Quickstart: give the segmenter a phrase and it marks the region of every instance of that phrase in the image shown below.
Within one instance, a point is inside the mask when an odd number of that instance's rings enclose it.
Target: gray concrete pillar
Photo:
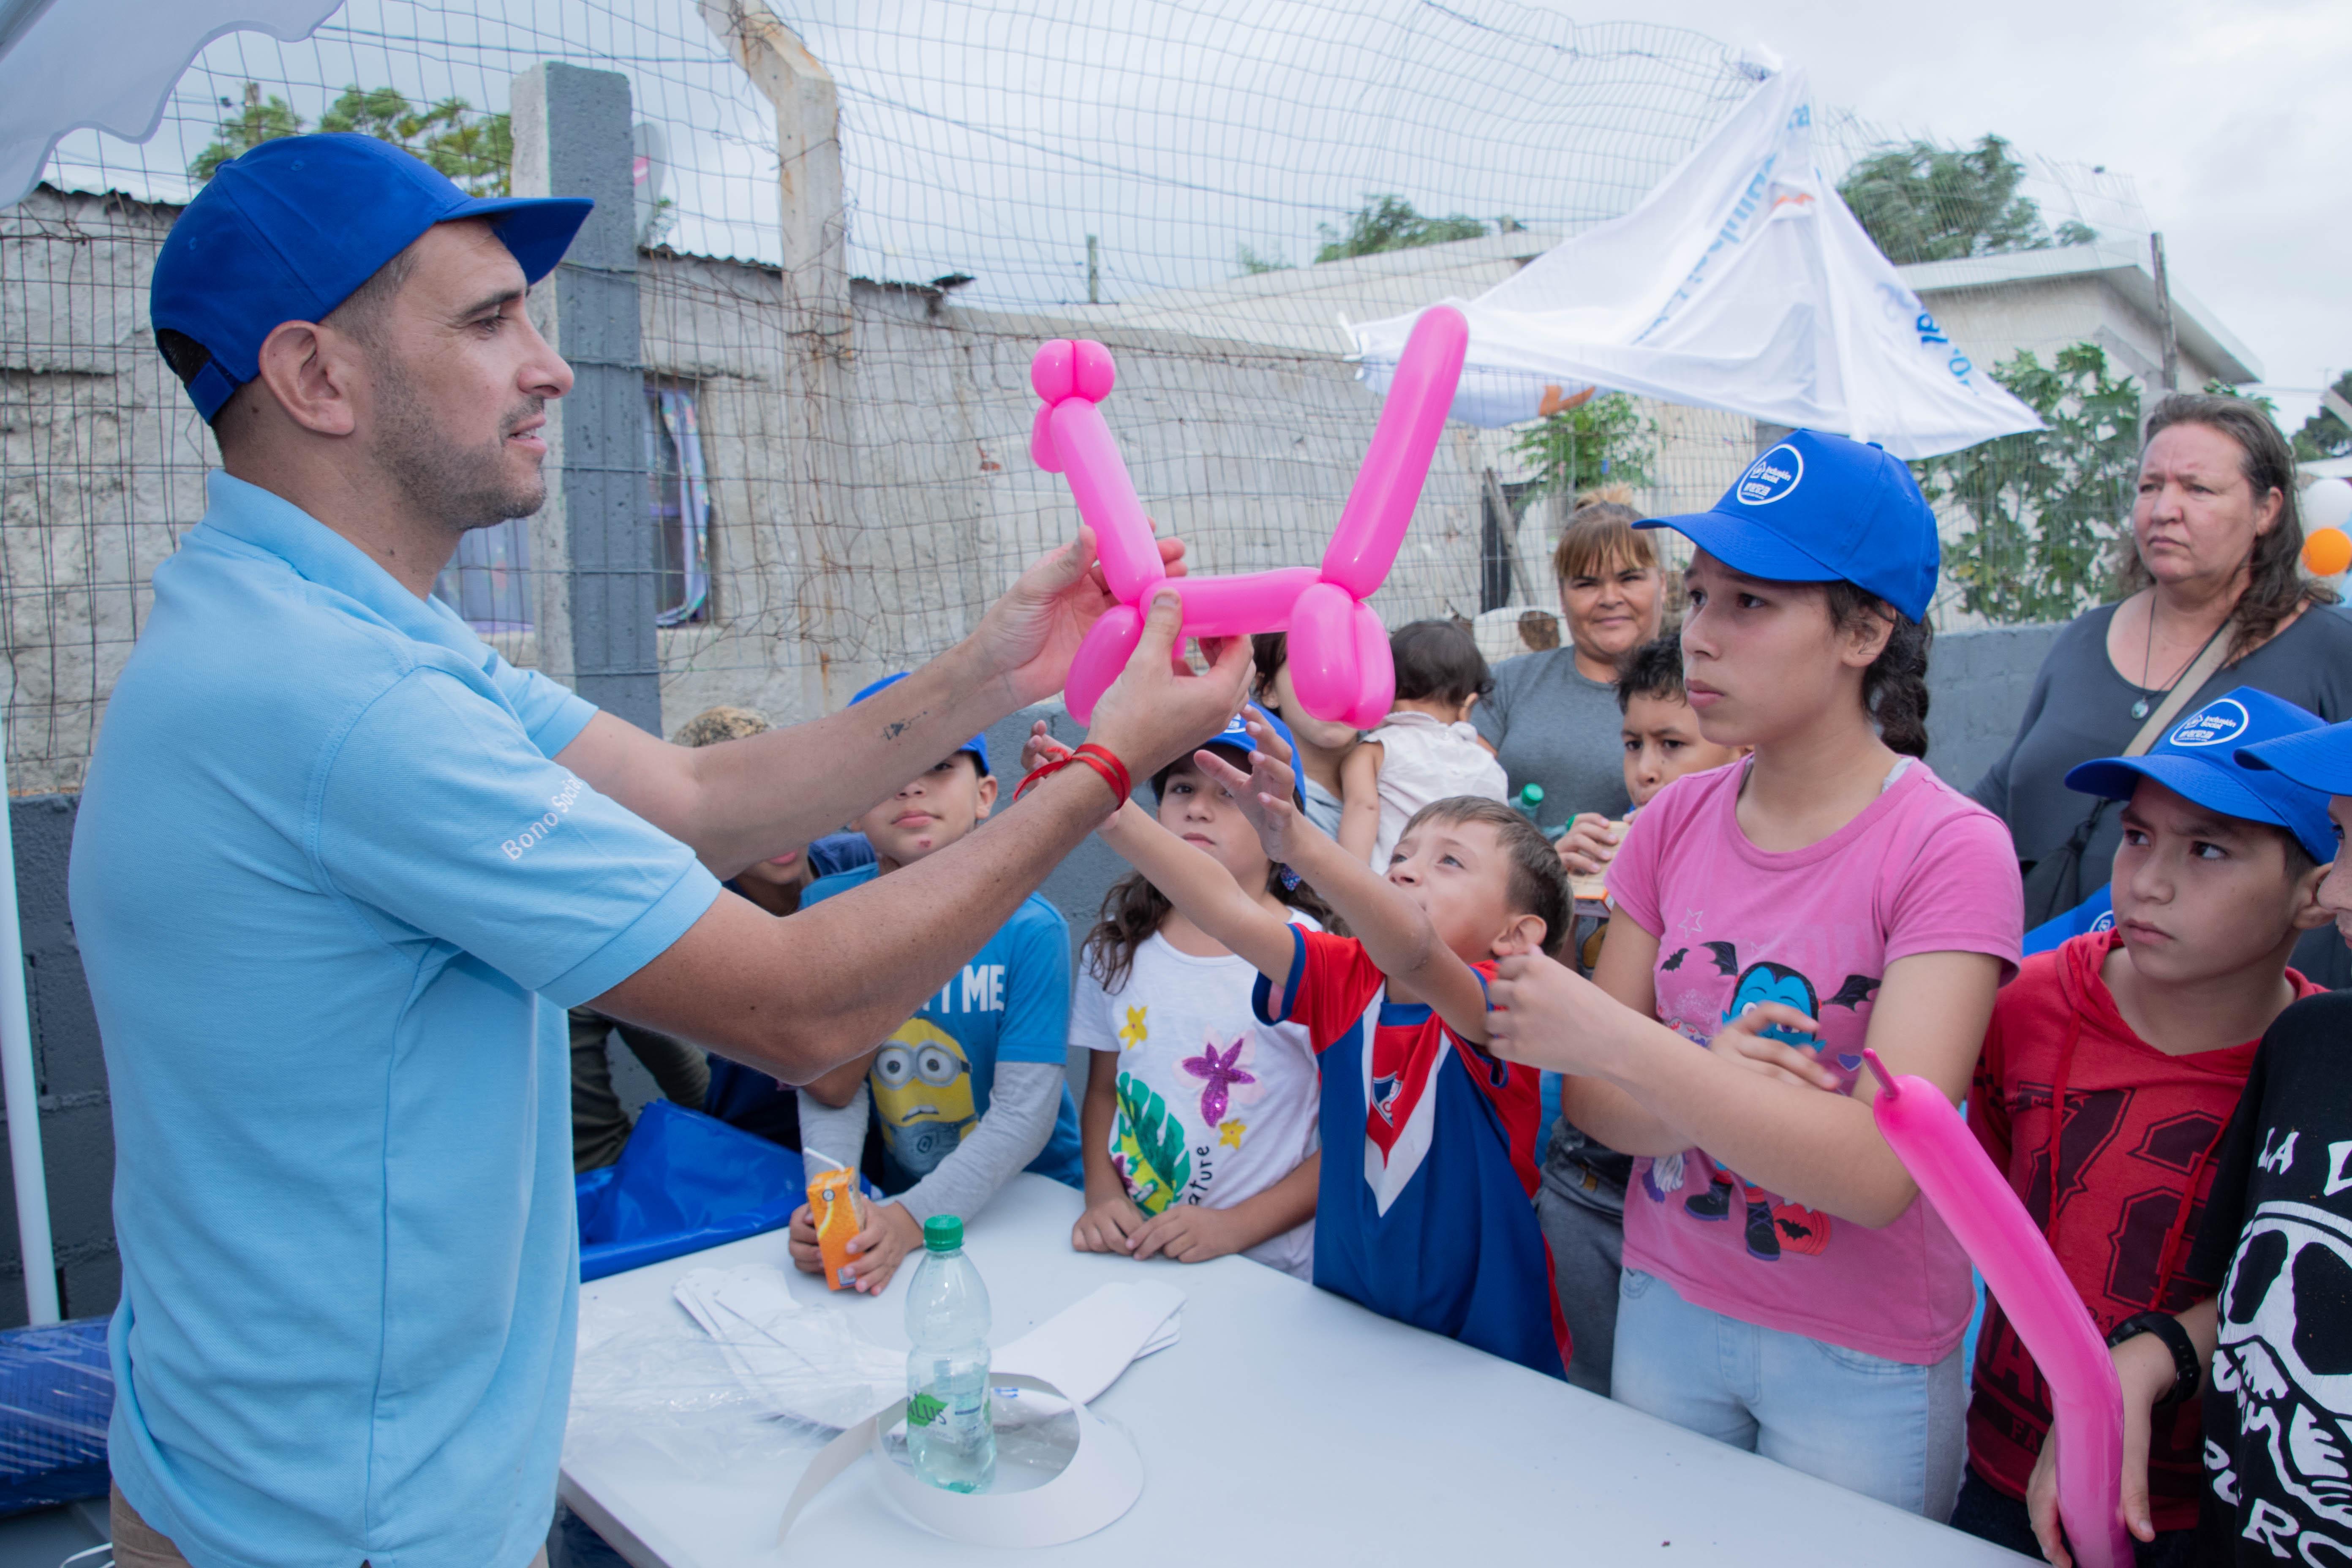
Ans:
[[[632,102],[626,76],[547,61],[516,77],[510,99],[515,142],[512,187],[517,195],[587,195],[597,205],[555,272],[534,289],[533,320],[569,363],[576,378],[571,394],[550,406],[550,500],[532,528],[533,562],[541,577],[537,629],[541,666],[597,706],[658,735],[662,730],[656,624],[658,545],[648,507],[632,156]]]

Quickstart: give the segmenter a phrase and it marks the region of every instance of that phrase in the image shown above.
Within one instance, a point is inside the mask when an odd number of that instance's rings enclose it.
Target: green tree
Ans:
[[[415,106],[392,88],[363,89],[354,84],[345,89],[319,120],[318,131],[366,134],[399,146],[421,158],[476,196],[509,195],[513,137],[509,115],[475,112],[463,98],[451,97],[425,106]],[[209,180],[222,163],[267,141],[302,133],[306,123],[281,98],[263,100],[257,84],[247,83],[243,109],[219,123],[215,139],[190,166],[191,175],[200,183]]]
[[[1259,275],[1274,271],[1290,269],[1293,266],[1278,253],[1261,254],[1246,244],[1237,245],[1236,260],[1244,275]]]
[[[2017,193],[2026,171],[2002,138],[1988,133],[1970,149],[1947,148],[1918,140],[1857,162],[1839,186],[1840,195],[1889,260],[1901,265],[2089,243],[2097,237],[2095,230],[2073,219],[2062,224],[2054,236],[2045,226],[2037,203]]]
[[[1995,367],[1991,375],[2042,417],[2046,429],[2008,436],[1912,465],[1930,502],[1950,501],[1971,523],[1945,555],[1945,575],[1960,587],[1963,607],[2005,624],[2068,620],[2112,592],[2112,555],[2126,532],[2137,474],[2141,388],[2127,377],[2110,374],[2105,352],[2093,342],[2080,342],[2059,350],[2047,368],[2028,350]]]
[[[1404,199],[1392,194],[1369,196],[1366,205],[1353,212],[1344,233],[1319,223],[1317,231],[1325,238],[1314,259],[1317,264],[1349,258],[1477,237],[1487,232],[1482,221],[1457,214],[1442,218],[1424,216]]]
[[[264,100],[258,83],[245,83],[242,106],[217,123],[215,135],[190,164],[188,173],[199,184],[209,181],[220,165],[268,141],[301,133],[305,122],[284,100],[273,95]]]
[[[1514,451],[1532,470],[1541,490],[1570,496],[1607,484],[1639,488],[1648,483],[1655,452],[1656,424],[1643,417],[1633,398],[1620,393],[1589,398],[1577,405],[1559,409],[1519,433]]]
[[[2324,405],[2305,421],[2293,437],[2294,454],[2302,462],[2352,456],[2352,429],[2332,410]],[[2336,378],[2332,388],[2340,397],[2352,400],[2352,370]]]

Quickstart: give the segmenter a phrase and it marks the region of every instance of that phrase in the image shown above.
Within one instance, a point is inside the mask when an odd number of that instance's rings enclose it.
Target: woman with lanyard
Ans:
[[[2122,830],[2112,805],[2086,805],[2063,780],[2082,762],[2146,750],[2135,742],[2155,719],[2186,717],[2239,685],[2263,689],[2334,722],[2352,717],[2352,623],[2332,609],[2336,595],[2300,574],[2301,528],[2293,455],[2283,435],[2258,405],[2226,396],[2179,394],[2164,397],[2147,421],[2132,521],[2132,549],[2121,566],[2122,601],[2090,610],[2061,630],[2038,672],[2013,743],[1969,793],[2008,824],[2025,872],[2028,931],[2075,908],[2105,886]],[[2335,984],[2347,979],[2343,945],[2327,939],[2297,950],[2296,967]]]

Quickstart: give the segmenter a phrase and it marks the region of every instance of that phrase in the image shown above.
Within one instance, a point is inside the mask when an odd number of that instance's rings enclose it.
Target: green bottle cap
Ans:
[[[1523,785],[1518,797],[1524,802],[1530,805],[1540,804],[1545,797],[1545,792],[1540,784],[1531,782]]]
[[[928,1250],[933,1252],[949,1252],[960,1249],[963,1242],[963,1221],[958,1216],[948,1215],[936,1215],[925,1220],[923,1226],[924,1241]]]

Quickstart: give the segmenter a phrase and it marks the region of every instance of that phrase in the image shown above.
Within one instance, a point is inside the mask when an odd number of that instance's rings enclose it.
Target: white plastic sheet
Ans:
[[[93,126],[134,142],[154,134],[165,100],[198,51],[217,37],[240,29],[262,30],[286,43],[306,37],[339,8],[342,0],[0,0],[0,205],[15,205],[32,191],[57,140],[70,129]]]
[[[1621,391],[1874,441],[1906,459],[1929,456],[2042,426],[2037,416],[1957,349],[1854,218],[1811,156],[1811,107],[1801,70],[1776,71],[1633,211],[1560,244],[1475,300],[1444,300],[1469,319],[1472,342],[1452,416],[1489,428],[1529,420],[1591,389]],[[1383,394],[1417,312],[1352,327],[1365,378]]]

